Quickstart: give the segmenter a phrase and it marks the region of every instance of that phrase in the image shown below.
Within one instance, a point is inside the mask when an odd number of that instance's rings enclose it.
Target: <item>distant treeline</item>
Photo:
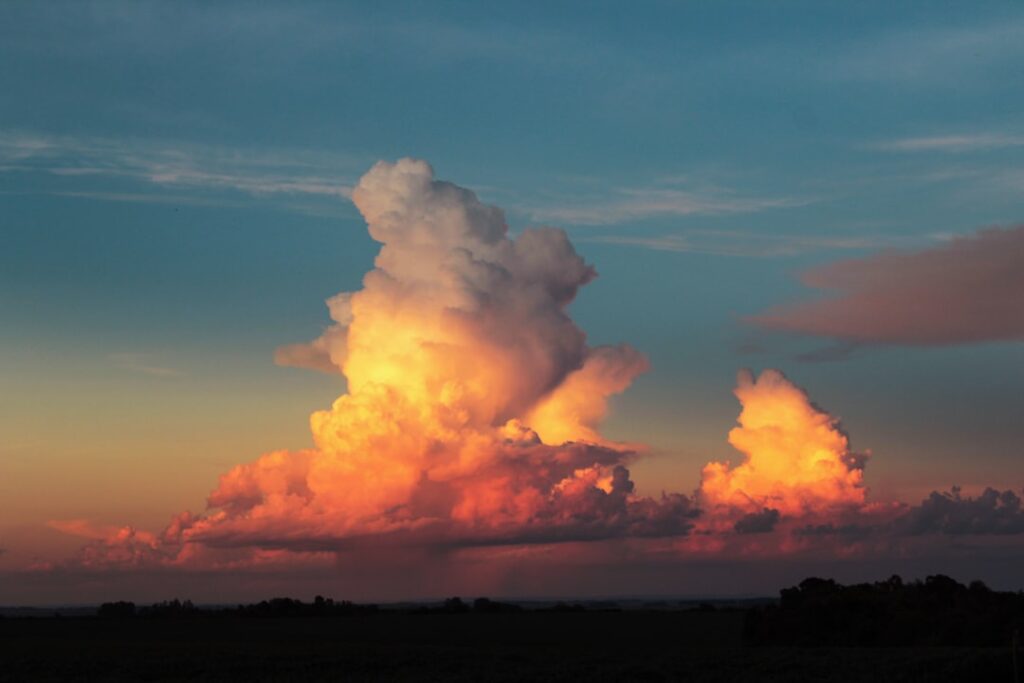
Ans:
[[[747,613],[744,626],[744,642],[756,645],[842,646],[1010,646],[1024,629],[1024,593],[995,592],[978,580],[965,586],[946,576],[937,575],[906,583],[898,576],[879,582],[845,586],[828,579],[808,578],[795,587],[782,590],[779,604],[751,608]]]
[[[483,597],[469,603],[458,597],[450,598],[436,605],[419,605],[402,608],[391,607],[383,610],[374,604],[360,604],[317,596],[311,603],[289,598],[277,598],[235,607],[198,607],[188,600],[182,601],[176,599],[145,606],[136,606],[134,602],[121,601],[104,603],[97,609],[97,616],[103,618],[141,618],[160,619],[190,617],[311,617],[356,616],[374,614],[381,612],[412,614],[508,613],[522,611],[522,607],[516,604],[499,602]],[[584,606],[559,603],[544,609],[548,611],[584,611]]]
[[[743,641],[749,645],[839,646],[1008,646],[1016,633],[1024,633],[1024,593],[996,592],[978,580],[966,586],[944,575],[937,575],[906,583],[896,575],[885,581],[845,586],[829,579],[807,578],[797,586],[782,590],[779,602],[731,609],[743,613]],[[641,611],[665,611],[657,607],[624,610],[614,602],[560,603],[525,607],[520,604],[497,601],[482,597],[471,602],[455,597],[433,604],[379,607],[317,596],[311,603],[284,597],[233,607],[199,607],[188,601],[172,600],[141,607],[129,602],[111,602],[100,605],[97,617],[120,619],[339,617],[393,614],[482,614]],[[717,611],[711,604],[689,605],[690,610]]]

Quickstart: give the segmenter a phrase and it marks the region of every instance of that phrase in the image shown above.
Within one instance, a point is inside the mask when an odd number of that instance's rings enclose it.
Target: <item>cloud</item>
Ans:
[[[481,203],[471,191],[435,178],[432,167],[419,160],[376,163],[359,181],[351,196],[381,250],[358,291],[340,293],[327,301],[332,323],[318,339],[278,349],[277,362],[344,374],[347,392],[310,417],[313,446],[302,450],[274,450],[222,473],[201,514],[181,512],[161,532],[94,524],[82,519],[52,521],[50,527],[88,540],[76,556],[64,563],[38,567],[53,572],[128,570],[237,571],[287,567],[385,568],[430,557],[473,558],[473,568],[528,564],[559,543],[558,557],[587,557],[586,564],[813,554],[833,557],[891,549],[909,539],[941,537],[941,533],[1018,533],[1021,501],[1014,494],[987,492],[977,500],[944,494],[917,507],[868,501],[863,476],[867,455],[853,451],[838,419],[812,403],[807,393],[776,370],[739,373],[735,393],[742,411],[727,440],[742,455],[737,463],[709,461],[694,494],[639,495],[627,469],[645,449],[610,440],[600,432],[610,397],[626,390],[649,363],[629,345],[592,346],[567,312],[578,291],[597,276],[559,229],[531,229],[510,237],[501,209]],[[142,367],[151,367],[135,354],[121,354]]]
[[[85,519],[71,519],[69,520],[52,520],[47,523],[49,527],[66,534],[91,540],[88,544],[82,547],[74,559],[74,565],[85,568],[94,567],[108,568],[117,567],[135,567],[151,565],[155,558],[168,556],[163,550],[161,540],[156,534],[138,530],[130,526],[119,527],[106,525],[97,525]]]
[[[809,351],[797,355],[796,359],[801,362],[810,363],[833,362],[846,360],[852,356],[862,345],[855,342],[842,342]]]
[[[333,323],[319,339],[278,349],[277,362],[340,371],[347,379],[347,393],[310,417],[314,447],[298,451],[274,451],[225,473],[209,497],[207,514],[181,517],[150,546],[159,561],[177,563],[188,547],[283,549],[306,552],[387,546],[461,547],[686,534],[696,513],[687,497],[675,493],[656,499],[637,496],[626,465],[639,454],[634,448],[606,440],[599,432],[608,397],[624,390],[647,366],[646,358],[627,345],[591,347],[566,310],[578,291],[597,275],[558,229],[527,230],[511,239],[501,209],[481,203],[471,191],[434,178],[431,167],[420,160],[377,163],[360,181],[351,195],[381,250],[360,291],[340,293],[327,301]],[[130,562],[153,538],[108,529],[94,540],[109,544]]]
[[[351,179],[335,174],[336,167],[351,165],[351,160],[341,155],[319,152],[288,150],[246,150],[171,141],[134,140],[130,141],[98,137],[57,136],[19,131],[0,131],[0,170],[9,173],[42,172],[65,178],[94,177],[132,181],[162,188],[203,192],[239,192],[254,196],[323,198],[335,200],[348,197],[351,191]],[[52,194],[86,197],[114,201],[149,202],[162,201],[212,203],[208,197],[187,195],[178,198],[137,192],[84,191],[60,189]]]
[[[117,368],[136,373],[165,378],[179,376],[180,371],[153,363],[150,354],[133,352],[122,352],[108,355],[108,360],[112,362]]]
[[[1001,149],[1024,146],[1024,136],[1002,134],[996,133],[968,133],[964,134],[924,137],[912,137],[886,141],[875,146],[879,148],[893,151],[916,152],[936,151],[941,152],[965,152],[994,149]]]
[[[848,540],[862,540],[877,533],[877,528],[867,525],[853,523],[839,524],[831,523],[811,524],[798,527],[793,532],[796,537],[837,538]]]
[[[86,519],[76,518],[77,519],[57,520],[52,520],[47,523],[49,527],[66,534],[83,538],[98,540],[106,539],[117,534],[120,528],[109,526],[99,526]]]
[[[955,26],[921,25],[908,29],[901,28],[883,31],[853,43],[840,51],[836,59],[825,60],[821,65],[821,76],[833,81],[837,78],[868,81],[881,81],[907,85],[962,88],[967,83],[984,83],[988,75],[998,71],[999,66],[1015,64],[1024,53],[1019,36],[1024,26],[1024,18],[1018,13],[982,23]]]
[[[870,257],[836,262],[804,272],[801,279],[808,287],[839,292],[831,298],[777,307],[748,319],[751,323],[773,330],[827,337],[859,344],[888,344],[930,346],[1024,339],[1024,226],[986,229],[972,235],[953,239],[937,247],[916,251],[885,251]]]
[[[826,538],[851,541],[873,540],[884,548],[905,548],[904,541],[909,538],[962,537],[994,537],[1024,534],[1024,506],[1021,495],[1009,489],[1003,490],[987,487],[977,496],[964,495],[959,487],[954,486],[948,491],[933,491],[917,505],[890,505],[887,510],[877,505],[866,507],[833,521],[800,525],[793,529],[794,536]]]
[[[580,242],[598,243],[638,247],[656,251],[684,253],[699,253],[726,256],[771,258],[793,256],[810,252],[826,250],[863,250],[894,245],[898,240],[891,238],[866,236],[833,236],[793,235],[732,230],[696,230],[657,236],[610,235],[580,238]]]
[[[765,508],[760,512],[746,514],[735,523],[734,528],[737,533],[744,534],[770,533],[774,528],[780,517],[779,510],[769,508]]]
[[[1021,497],[1010,490],[1001,491],[988,487],[977,497],[963,496],[957,486],[948,492],[933,492],[899,521],[899,527],[906,533],[914,535],[929,533],[940,533],[950,535],[1004,535],[1024,533],[1024,509]]]
[[[537,207],[525,209],[536,221],[573,225],[589,225],[596,226],[643,220],[656,217],[676,217],[698,215],[714,215],[757,212],[765,210],[805,205],[809,201],[792,198],[765,198],[737,196],[733,191],[716,188],[703,188],[688,190],[673,188],[615,188],[602,197],[566,203],[560,206]]]
[[[729,434],[729,443],[747,457],[739,464],[712,462],[703,467],[699,496],[703,507],[741,510],[749,514],[762,514],[766,508],[787,516],[830,513],[838,509],[859,507],[864,504],[866,491],[863,485],[863,469],[867,456],[852,451],[837,419],[815,406],[805,392],[776,370],[765,370],[758,378],[748,371],[740,372],[735,393],[743,406],[737,425]]]
[[[348,351],[348,327],[352,322],[351,293],[341,293],[330,298],[326,301],[330,315],[334,323],[324,331],[322,335],[311,342],[286,345],[275,349],[274,362],[279,365],[311,369],[331,374],[343,372],[342,367]]]

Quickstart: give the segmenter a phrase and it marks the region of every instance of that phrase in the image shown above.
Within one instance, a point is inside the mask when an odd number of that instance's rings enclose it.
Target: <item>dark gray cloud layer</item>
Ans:
[[[978,497],[964,497],[957,486],[949,492],[933,492],[899,521],[899,525],[905,533],[912,534],[940,533],[950,535],[1003,535],[1024,533],[1024,510],[1021,497],[1011,490],[1000,491],[988,487]]]
[[[774,528],[780,518],[780,514],[778,510],[769,508],[765,508],[761,512],[748,514],[739,519],[734,525],[734,529],[737,533],[744,534],[770,533]]]

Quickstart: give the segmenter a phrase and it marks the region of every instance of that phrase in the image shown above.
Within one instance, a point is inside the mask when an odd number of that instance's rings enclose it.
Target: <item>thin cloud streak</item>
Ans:
[[[604,198],[594,201],[574,201],[561,206],[535,207],[526,210],[534,220],[570,225],[582,225],[601,226],[658,217],[676,217],[698,215],[717,215],[741,213],[753,213],[765,210],[803,206],[811,202],[807,199],[762,197],[742,197],[729,190],[710,189],[704,190],[689,190],[654,188],[615,188]]]
[[[822,63],[821,76],[833,80],[837,78],[861,81],[898,83],[902,85],[947,87],[975,75],[982,76],[995,65],[1012,63],[1024,55],[1024,43],[1020,39],[1024,18],[1017,14],[996,22],[968,26],[935,26],[893,30],[877,34],[850,46],[835,60]]]
[[[130,141],[106,138],[81,138],[8,131],[0,133],[0,170],[7,172],[42,172],[62,177],[109,177],[141,182],[161,187],[207,191],[236,191],[255,196],[277,195],[308,196],[347,199],[351,192],[351,179],[335,175],[335,168],[351,165],[350,159],[337,155],[294,152],[259,152],[174,142]],[[125,201],[140,201],[137,193],[106,192],[92,194],[97,197]]]
[[[757,258],[772,258],[792,256],[818,251],[837,250],[865,250],[896,246],[907,240],[878,236],[821,236],[782,234],[765,234],[746,231],[724,230],[720,231],[703,230],[655,236],[608,235],[577,239],[579,242],[617,245],[642,248],[657,251]]]
[[[242,208],[250,205],[244,202],[181,194],[86,191],[50,191],[37,189],[20,191],[0,191],[0,195],[11,196],[37,195],[55,197],[66,197],[78,199],[91,199],[101,201],[121,202],[151,204],[167,204],[197,206]]]
[[[993,133],[970,133],[953,135],[935,136],[911,137],[887,141],[877,144],[874,148],[893,151],[920,152],[936,151],[941,152],[966,152],[982,150],[1001,149],[1024,146],[1024,136]]]
[[[162,378],[176,377],[181,375],[181,371],[153,363],[149,354],[133,352],[110,353],[107,358],[116,368],[127,371]]]

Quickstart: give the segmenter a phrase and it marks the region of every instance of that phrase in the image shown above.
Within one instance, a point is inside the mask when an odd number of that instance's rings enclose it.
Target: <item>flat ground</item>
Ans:
[[[1014,681],[1009,648],[821,648],[745,647],[742,643],[743,611],[691,611],[560,612],[529,612],[505,614],[411,614],[381,613],[363,616],[272,618],[205,617],[174,619],[0,618],[0,681],[112,680],[377,681],[381,680],[490,681],[623,681],[1008,681]]]

